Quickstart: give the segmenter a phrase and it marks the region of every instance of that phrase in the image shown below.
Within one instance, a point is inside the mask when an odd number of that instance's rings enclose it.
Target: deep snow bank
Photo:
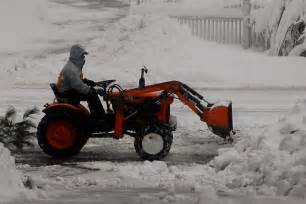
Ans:
[[[12,197],[16,197],[17,193],[21,191],[23,187],[22,181],[21,178],[21,174],[16,170],[14,158],[11,156],[9,150],[4,147],[2,143],[0,143],[0,201],[4,201]]]
[[[233,4],[238,4],[238,1],[234,2],[229,2],[221,0],[179,0],[175,1],[175,0],[171,1],[157,0],[145,0],[144,3],[138,4],[132,2],[131,6],[131,10],[136,11],[140,13],[148,13],[161,14],[179,16],[237,16],[241,16],[241,9],[232,7]]]
[[[170,19],[166,16],[150,14],[129,13],[131,14],[111,25],[104,31],[88,31],[88,25],[79,23],[70,25],[62,34],[76,33],[74,43],[77,38],[83,38],[78,34],[86,29],[86,36],[93,39],[84,46],[90,51],[84,71],[87,77],[97,80],[116,78],[120,84],[136,84],[139,76],[139,69],[145,64],[150,70],[148,78],[149,83],[171,80],[180,80],[189,84],[194,87],[220,87],[224,88],[235,87],[286,87],[306,87],[306,82],[304,78],[306,74],[305,59],[292,57],[288,58],[281,58],[273,57],[236,47],[219,45],[213,42],[203,41],[194,37],[187,26],[181,25],[174,19]],[[41,83],[47,84],[51,81],[55,81],[60,70],[68,58],[69,39],[72,35],[64,35],[67,37],[61,39],[61,45],[57,44],[52,45],[56,51],[59,47],[68,53],[53,52],[46,58],[40,58],[21,60],[13,63],[9,62],[7,66],[2,65],[0,70],[2,83],[22,83],[26,84]],[[79,17],[79,9],[71,9],[68,16]],[[72,18],[64,15],[65,6],[62,15],[58,15],[55,22],[63,22],[58,19]],[[82,14],[82,18],[92,20],[93,16],[90,12]],[[53,5],[55,10],[60,10],[57,5]]]
[[[203,8],[205,8],[215,6],[221,6],[226,5],[226,1],[225,3],[224,0],[169,0],[171,1],[163,0],[145,0],[139,2],[143,2],[139,4],[142,5],[146,5],[151,7],[156,6],[165,6],[163,7],[172,6],[177,8],[181,7],[190,8],[194,8],[197,6]],[[131,3],[133,5],[138,3],[139,1],[137,0],[132,0]]]
[[[46,30],[47,6],[47,0],[0,0],[0,26],[1,24],[0,33],[0,53],[10,53],[24,50],[26,48],[31,48],[31,44],[36,41],[40,41],[40,38],[44,37],[48,34]]]
[[[87,64],[85,70],[86,74],[98,80],[102,78],[117,78],[120,83],[136,83],[139,76],[139,69],[145,64],[150,70],[148,77],[150,83],[171,80],[180,80],[190,84],[194,87],[265,87],[269,86],[280,87],[306,86],[306,83],[303,76],[306,72],[304,68],[305,63],[305,59],[292,57],[288,58],[280,58],[267,56],[264,54],[244,50],[240,47],[224,46],[213,42],[203,41],[194,37],[187,26],[181,25],[174,19],[170,19],[164,16],[131,14],[117,23],[99,38],[95,39],[87,46],[91,53],[88,57]]]
[[[219,150],[219,156],[214,159],[213,164],[215,166],[218,176],[224,178],[226,182],[226,186],[232,189],[239,189],[250,192],[254,192],[265,195],[270,194],[274,195],[306,197],[306,100],[298,102],[289,113],[275,124],[260,132],[251,132],[246,135],[242,135],[240,140],[233,148],[223,149]]]
[[[142,4],[153,5],[164,5],[164,6],[168,4],[176,5],[179,7],[192,8],[196,8],[221,7],[239,7],[240,4],[241,6],[242,1],[240,0],[169,0],[171,1],[163,0],[144,0]],[[272,0],[251,0],[252,5],[261,6],[265,5],[268,2]],[[137,0],[132,0],[133,4],[135,2],[136,4]]]
[[[29,0],[25,1],[19,0],[0,0],[0,9],[6,12],[0,14],[2,24],[0,30],[0,84],[3,86],[19,83],[34,84],[39,84],[44,83],[44,87],[45,85],[56,79],[58,73],[65,63],[69,50],[72,45],[78,43],[86,46],[88,41],[102,35],[103,31],[114,21],[127,13],[127,9],[103,7],[103,2],[89,1],[75,1],[63,2],[48,0]],[[19,12],[21,15],[14,15]],[[91,8],[96,9],[88,9],[87,6]],[[3,30],[2,27],[8,27]]]

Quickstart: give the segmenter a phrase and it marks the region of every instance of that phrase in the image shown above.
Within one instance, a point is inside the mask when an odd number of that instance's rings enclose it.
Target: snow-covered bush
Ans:
[[[265,47],[270,48],[270,53],[273,55],[279,55],[280,50],[286,35],[288,28],[294,23],[300,20],[305,20],[306,16],[305,14],[306,10],[306,3],[302,0],[273,0],[263,9],[257,10],[252,13],[252,19],[255,25],[255,32],[263,36],[267,45],[269,45]]]
[[[213,164],[217,172],[217,175],[225,178],[227,187],[233,189],[241,189],[259,194],[268,195],[272,194],[286,196],[294,196],[306,198],[306,99],[296,104],[288,115],[279,120],[275,125],[266,128],[263,132],[251,133],[248,135],[243,135],[240,141],[232,148],[223,149],[219,150],[219,156],[214,159]]]
[[[16,169],[15,165],[15,161],[13,157],[10,154],[9,150],[5,148],[3,144],[0,141],[0,199],[1,203],[7,199],[12,198],[10,197],[15,197],[16,195],[23,187],[21,175]]]
[[[36,126],[32,121],[31,119],[32,115],[37,113],[38,109],[35,108],[27,110],[24,114],[22,118],[22,120],[16,122],[16,115],[17,113],[15,109],[11,107],[7,110],[6,114],[2,117],[0,117],[0,142],[4,143],[6,147],[10,149],[12,151],[22,151],[24,147],[29,146],[33,146],[31,140],[35,135],[35,134],[32,129],[36,127]]]
[[[17,114],[14,108],[9,108],[4,116],[0,118],[0,202],[9,199],[16,197],[24,188],[24,186],[21,173],[16,170],[15,161],[14,157],[12,157],[9,148],[14,151],[19,151],[23,149],[27,145],[32,145],[31,139],[34,135],[32,129],[35,125],[31,120],[31,116],[37,112],[37,108],[30,109],[25,112],[22,119],[18,122],[15,121],[16,114]]]

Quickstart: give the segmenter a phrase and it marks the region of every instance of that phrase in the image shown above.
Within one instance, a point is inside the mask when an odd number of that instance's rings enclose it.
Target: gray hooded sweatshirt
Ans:
[[[75,45],[71,47],[69,60],[62,70],[58,79],[57,86],[59,93],[64,93],[64,92],[73,90],[85,95],[89,93],[90,89],[90,87],[83,82],[82,79],[83,78],[82,74],[82,70],[83,66],[85,63],[85,57],[84,55],[88,54],[82,47],[78,45]]]

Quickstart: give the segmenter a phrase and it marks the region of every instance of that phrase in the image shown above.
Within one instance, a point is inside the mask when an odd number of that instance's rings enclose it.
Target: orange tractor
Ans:
[[[105,116],[98,120],[91,117],[91,113],[82,104],[68,102],[58,96],[56,88],[54,84],[51,85],[56,97],[52,104],[46,104],[43,111],[45,114],[38,126],[37,136],[39,145],[44,152],[54,157],[64,158],[68,156],[77,155],[90,137],[121,139],[125,135],[129,135],[135,138],[134,143],[135,150],[142,159],[147,160],[158,160],[163,158],[169,153],[173,139],[173,132],[177,127],[176,118],[170,114],[170,107],[174,100],[175,96],[199,116],[202,121],[206,123],[210,130],[215,134],[225,139],[232,140],[231,135],[233,131],[232,112],[232,106],[231,102],[216,104],[209,103],[198,93],[187,85],[177,81],[173,81],[146,86],[145,85],[144,73],[148,71],[143,67],[138,88],[128,89],[124,90],[118,84],[114,84],[115,80],[97,82],[96,86],[103,88],[107,93],[102,97],[107,107]]]

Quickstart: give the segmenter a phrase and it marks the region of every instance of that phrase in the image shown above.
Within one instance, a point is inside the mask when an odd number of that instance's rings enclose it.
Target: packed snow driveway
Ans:
[[[31,178],[34,186],[40,194],[30,202],[43,203],[82,203],[86,202],[97,203],[106,202],[126,203],[126,201],[136,203],[157,203],[161,202],[168,203],[172,201],[178,203],[199,203],[199,199],[205,199],[208,203],[215,202],[215,190],[208,188],[203,190],[200,183],[205,180],[204,186],[214,186],[218,191],[218,201],[241,203],[249,201],[257,203],[285,203],[289,200],[272,198],[265,199],[240,196],[236,192],[232,194],[222,193],[224,187],[221,181],[216,183],[213,173],[207,170],[205,165],[217,156],[219,148],[232,147],[209,132],[204,124],[186,107],[180,103],[176,102],[172,113],[178,117],[179,126],[174,139],[173,147],[168,157],[162,162],[144,162],[140,160],[134,150],[133,139],[127,137],[119,141],[108,139],[96,139],[90,140],[81,153],[73,158],[65,161],[55,160],[46,155],[38,148],[26,151],[16,157],[19,168],[23,173]],[[287,89],[267,90],[260,89],[256,90],[232,89],[233,90],[204,89],[200,91],[208,95],[209,100],[222,100],[232,98],[234,105],[234,117],[235,127],[238,131],[238,137],[262,131],[267,125],[276,121],[289,110],[292,105],[306,94],[306,90]],[[42,98],[41,90],[29,89],[23,89],[24,92],[36,93],[23,105],[28,106],[33,103],[40,103],[50,98],[49,94]]]
[[[306,90],[286,89],[267,90],[261,89],[254,90],[238,89],[226,90],[212,89],[204,89],[202,91],[210,101],[223,100],[232,99],[234,106],[234,119],[235,129],[238,130],[238,135],[247,128],[260,128],[278,120],[280,116],[287,112],[296,101],[306,95]],[[180,102],[176,100],[172,114],[177,116],[179,127],[175,134],[173,147],[171,153],[165,160],[167,164],[186,164],[195,163],[204,164],[211,160],[217,153],[218,148],[226,146],[223,141],[210,133],[207,129],[206,125],[200,121],[196,115]],[[42,152],[38,147],[34,149],[28,150],[21,155],[17,155],[16,160],[18,164],[29,164],[32,166],[41,166],[59,164],[74,164],[91,161],[111,161],[115,162],[140,161],[134,150],[133,139],[127,137],[122,140],[104,139],[91,139],[88,144],[78,156],[66,161],[53,160]],[[10,104],[17,107],[28,107],[34,104],[40,107],[46,102],[52,101],[53,96],[50,90],[42,89],[20,88],[12,89],[7,93],[6,104]],[[18,95],[15,99],[9,94]],[[16,92],[21,92],[21,89],[23,94],[16,94]]]
[[[79,155],[69,160],[63,161],[51,159],[38,149],[27,151],[16,158],[20,169],[26,175],[30,177],[39,194],[37,198],[31,199],[33,203],[83,203],[87,202],[94,203],[125,203],[129,202],[138,203],[242,203],[250,202],[257,203],[289,203],[287,198],[271,198],[246,196],[245,194],[237,192],[228,192],[223,185],[221,177],[219,181],[205,164],[209,162],[217,155],[217,149],[232,146],[223,144],[223,141],[212,135],[193,113],[180,103],[176,103],[172,113],[178,116],[179,127],[176,133],[172,150],[170,154],[164,161],[151,163],[140,161],[133,147],[133,140],[129,138],[118,141],[107,139],[91,140]],[[306,94],[306,90],[209,90],[205,89],[205,94],[212,100],[231,98],[235,104],[234,113],[235,128],[239,130],[238,135],[243,137],[244,135],[262,131],[269,123],[273,123],[289,110],[292,104]],[[303,201],[289,200],[293,203],[303,203]],[[24,203],[23,199],[14,203]]]

